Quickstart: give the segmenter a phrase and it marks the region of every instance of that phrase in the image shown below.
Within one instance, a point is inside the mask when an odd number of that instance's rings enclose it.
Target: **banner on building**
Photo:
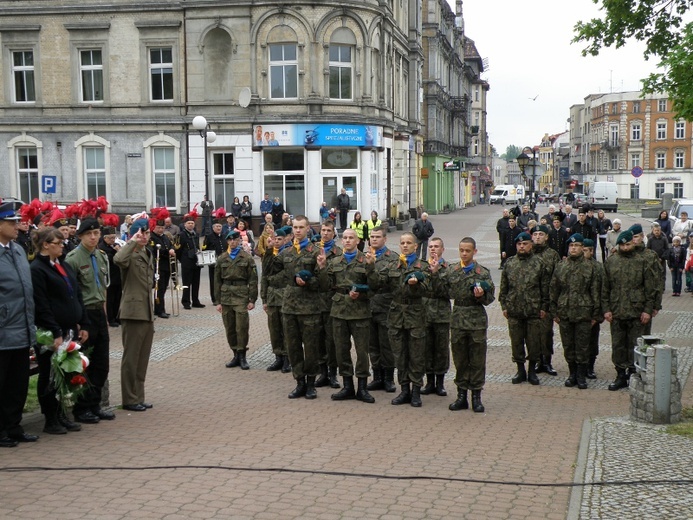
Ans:
[[[309,125],[303,124],[271,125],[255,125],[253,129],[253,146],[328,146],[351,147],[383,147],[383,131],[382,127],[366,125],[347,125],[326,123]]]

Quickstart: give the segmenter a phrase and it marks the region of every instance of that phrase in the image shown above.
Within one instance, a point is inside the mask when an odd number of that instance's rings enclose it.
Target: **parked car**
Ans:
[[[561,193],[560,193],[556,192],[558,193],[553,193],[548,195],[547,198],[548,198],[548,202],[553,203],[558,203],[560,199],[561,195]]]
[[[681,212],[687,212],[689,219],[693,217],[693,199],[675,199],[672,204],[671,208],[669,211],[669,219],[672,225],[672,226],[679,220]]]

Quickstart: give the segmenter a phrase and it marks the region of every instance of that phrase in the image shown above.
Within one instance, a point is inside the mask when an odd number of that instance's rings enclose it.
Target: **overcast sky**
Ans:
[[[569,106],[582,103],[588,94],[640,90],[640,80],[656,70],[656,62],[643,60],[644,45],[635,41],[618,50],[607,49],[597,57],[582,57],[580,52],[584,45],[570,43],[574,35],[573,27],[578,20],[585,21],[599,16],[598,6],[590,0],[562,0],[557,2],[533,0],[464,0],[463,11],[466,35],[474,40],[481,57],[488,59],[488,69],[482,77],[489,82],[487,128],[490,142],[496,149],[499,155],[504,153],[508,145],[529,146],[538,144],[545,133],[556,134],[568,129]],[[449,0],[454,10],[454,0]]]

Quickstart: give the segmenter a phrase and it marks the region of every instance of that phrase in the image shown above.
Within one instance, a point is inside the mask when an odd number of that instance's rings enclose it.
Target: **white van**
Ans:
[[[489,204],[498,204],[505,205],[506,203],[519,204],[525,199],[525,187],[521,185],[496,185],[489,198]]]
[[[617,200],[618,196],[617,185],[615,182],[605,182],[599,181],[591,184],[590,189],[590,194],[588,200],[590,206],[597,210],[602,209],[605,211],[609,211],[618,212],[618,206]]]

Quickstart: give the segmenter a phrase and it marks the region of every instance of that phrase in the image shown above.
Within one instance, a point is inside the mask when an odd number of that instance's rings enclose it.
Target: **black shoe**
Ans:
[[[379,367],[373,367],[373,380],[367,384],[367,390],[371,391],[382,390],[384,389],[384,370]]]
[[[435,391],[436,395],[441,396],[447,396],[447,393],[444,387],[444,383],[445,375],[443,374],[437,374],[435,377]]]
[[[163,319],[167,319],[171,316],[169,314],[164,312],[165,313],[161,313],[157,314],[158,317]]]
[[[184,303],[183,308],[186,310],[190,310],[191,308],[191,306],[189,305],[185,305]]]
[[[538,385],[541,383],[540,382],[536,374],[535,366],[533,362],[530,362],[529,372],[528,372],[527,376],[527,380],[530,384],[534,385]]]
[[[454,402],[449,405],[449,410],[453,411],[464,410],[469,408],[469,406],[467,394],[467,390],[458,389],[457,398]]]
[[[120,325],[120,323],[114,322],[110,322],[109,325],[110,327],[115,328],[119,327]]]
[[[116,416],[115,415],[112,411],[104,410],[100,408],[92,412],[95,415],[100,419],[103,420],[115,420]]]
[[[51,435],[67,434],[67,430],[64,426],[59,423],[57,419],[47,419],[43,431],[44,433],[53,434]]]
[[[588,387],[586,380],[587,364],[579,364],[577,367],[577,375],[576,377],[578,389],[587,389]]]
[[[355,389],[354,388],[353,377],[343,376],[343,388],[338,392],[331,395],[331,399],[336,401],[356,399]]]
[[[628,381],[625,369],[617,368],[617,376],[615,380],[608,386],[608,390],[612,391],[616,391],[620,389],[628,387]]]
[[[400,394],[391,401],[391,405],[399,405],[406,404],[411,402],[411,391],[409,383],[405,383],[401,385],[401,390]]]
[[[394,383],[394,368],[383,368],[383,383],[385,391],[389,393],[394,393],[396,390],[396,386]]]
[[[281,372],[284,373],[290,373],[292,370],[291,363],[290,363],[288,355],[284,355],[284,359],[282,369],[281,367]]]
[[[151,409],[153,408],[153,404],[145,402],[141,402],[143,403],[139,403],[147,409]]]
[[[597,376],[594,370],[595,359],[591,359],[590,360],[587,367],[586,378],[589,379],[597,379]]]
[[[552,356],[548,355],[550,356],[545,356],[544,371],[548,374],[552,376],[557,376],[557,371],[553,368],[552,363]]]
[[[485,409],[481,401],[481,390],[472,390],[472,408],[475,413],[484,413]]]
[[[18,442],[14,440],[9,437],[5,436],[5,437],[0,438],[0,447],[16,447],[18,444]]]
[[[524,363],[517,363],[518,370],[511,380],[511,384],[519,384],[523,382],[527,381],[527,375]]]
[[[36,442],[39,438],[38,436],[29,434],[24,432],[20,434],[14,434],[8,435],[9,438],[17,442],[21,443]]]
[[[565,380],[564,385],[567,387],[573,387],[577,385],[577,363],[569,363],[569,377]]]
[[[199,303],[193,303],[192,306],[194,308],[204,308],[207,306],[203,304]]]
[[[139,404],[124,405],[121,407],[125,410],[138,412],[142,412],[147,410],[147,409],[144,405],[137,403]]]
[[[60,425],[64,427],[67,431],[72,432],[82,431],[82,427],[80,424],[70,421],[66,416],[61,413],[59,413],[57,420]]]
[[[328,367],[329,386],[334,389],[340,388],[340,385],[338,381],[337,374],[337,367]]]
[[[367,389],[367,378],[358,378],[358,388],[355,396],[357,400],[367,403],[375,403],[375,399],[370,395]]]
[[[304,397],[306,394],[306,383],[305,376],[301,378],[297,379],[297,386],[288,396],[289,399],[295,399],[300,397]]]
[[[421,387],[417,385],[412,385],[412,390],[410,404],[413,407],[421,407],[422,405],[421,396]]]
[[[100,422],[100,418],[92,413],[91,411],[86,411],[75,415],[75,421],[77,422],[91,424],[95,424]]]
[[[268,366],[266,370],[269,371],[280,371],[284,363],[284,357],[281,355],[277,355],[274,362],[269,366]]]
[[[317,399],[317,393],[315,387],[315,376],[308,376],[306,379],[306,386],[305,399]]]
[[[545,365],[544,356],[540,354],[540,360],[536,363],[535,368],[535,373],[538,373],[537,374],[546,372]]]
[[[232,368],[237,367],[240,365],[239,353],[237,350],[233,349],[234,357],[228,362],[224,365],[228,368]]]
[[[247,363],[246,356],[247,351],[243,350],[238,352],[239,361],[239,365],[242,370],[249,370],[250,368],[249,364]]]
[[[426,374],[426,385],[420,388],[420,395],[427,395],[433,393],[435,390],[435,378],[434,374],[430,373],[431,374]]]
[[[328,369],[326,364],[320,364],[320,374],[315,383],[315,387],[324,387],[329,386],[330,382],[328,374]]]

